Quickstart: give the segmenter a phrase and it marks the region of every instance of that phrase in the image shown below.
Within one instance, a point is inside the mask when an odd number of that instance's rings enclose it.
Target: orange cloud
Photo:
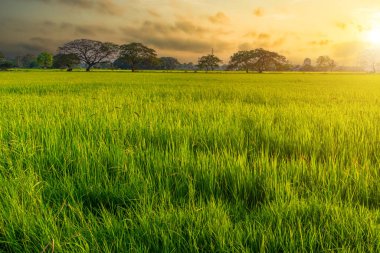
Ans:
[[[344,30],[347,28],[347,24],[342,22],[337,22],[336,25],[339,29]]]
[[[159,18],[162,16],[157,12],[153,10],[149,9],[148,12],[151,16]]]
[[[260,33],[257,38],[260,40],[263,40],[271,38],[270,37],[270,35],[265,33]]]
[[[256,38],[257,37],[257,33],[255,32],[250,32],[246,34],[245,33],[244,37],[249,37]]]
[[[229,22],[229,20],[228,16],[226,16],[223,12],[219,12],[215,14],[216,15],[211,16],[208,18],[210,22],[214,23],[225,24]]]
[[[280,46],[284,44],[286,40],[285,38],[280,38],[276,40],[275,40],[272,45],[273,46],[275,47]]]
[[[264,14],[264,12],[262,8],[256,8],[253,12],[253,14],[257,17],[262,17]]]
[[[310,45],[325,46],[329,44],[330,44],[331,41],[329,40],[320,40],[318,41],[312,41],[309,43]]]

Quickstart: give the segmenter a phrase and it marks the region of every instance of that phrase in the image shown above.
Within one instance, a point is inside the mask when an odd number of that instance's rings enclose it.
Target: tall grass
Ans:
[[[348,74],[242,74],[144,73],[102,72],[96,73],[12,72],[0,74],[0,252],[265,252],[359,252],[380,252],[380,76]]]

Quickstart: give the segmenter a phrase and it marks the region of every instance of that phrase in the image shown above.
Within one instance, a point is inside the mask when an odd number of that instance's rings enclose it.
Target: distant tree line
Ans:
[[[117,45],[113,43],[84,39],[77,39],[66,43],[57,49],[57,54],[53,55],[47,52],[43,52],[36,56],[29,54],[18,56],[11,60],[7,60],[0,51],[0,69],[6,69],[14,67],[19,68],[41,68],[45,69],[49,68],[64,69],[71,71],[77,67],[83,67],[88,71],[94,68],[123,69],[130,69],[133,73],[137,70],[161,70],[165,71],[174,70],[180,70],[195,71],[199,70],[210,71],[219,70],[236,71],[255,71],[259,73],[266,71],[333,71],[337,66],[335,61],[328,56],[321,56],[316,59],[316,64],[312,66],[312,59],[306,58],[302,65],[294,65],[290,64],[286,57],[276,52],[268,51],[261,48],[250,50],[239,51],[233,54],[227,64],[222,65],[223,61],[212,53],[199,57],[197,64],[191,62],[187,63],[180,63],[176,58],[167,56],[163,57],[158,57],[155,50],[140,43],[132,43],[121,45]]]
[[[317,71],[333,71],[337,66],[335,61],[328,56],[319,56],[316,60],[316,65],[313,66],[312,64],[312,60],[309,58],[305,58],[303,64],[300,66],[295,66],[295,70],[308,72]]]

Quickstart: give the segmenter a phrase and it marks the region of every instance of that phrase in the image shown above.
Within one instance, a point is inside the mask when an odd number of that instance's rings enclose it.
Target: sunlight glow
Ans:
[[[368,32],[366,37],[368,41],[374,44],[380,44],[380,28],[375,28],[377,29],[374,29]]]

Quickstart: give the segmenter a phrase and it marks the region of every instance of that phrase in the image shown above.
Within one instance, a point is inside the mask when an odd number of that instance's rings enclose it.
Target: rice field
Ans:
[[[0,252],[380,252],[380,75],[352,74],[315,74],[291,73],[283,74],[201,73],[57,72],[36,72],[0,72]]]

